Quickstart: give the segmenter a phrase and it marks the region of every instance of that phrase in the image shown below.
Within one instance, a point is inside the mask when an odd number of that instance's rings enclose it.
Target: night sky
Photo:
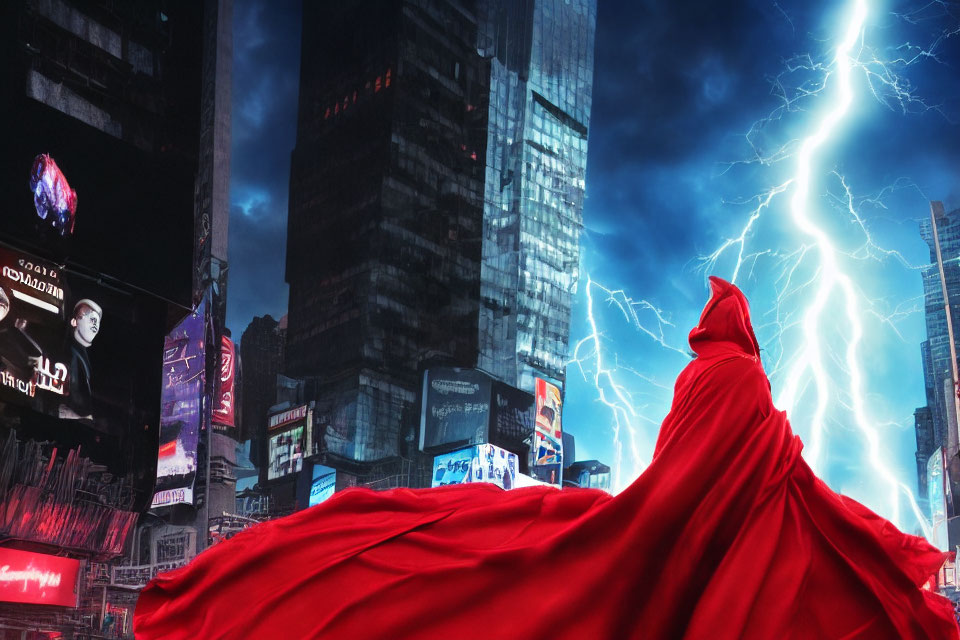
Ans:
[[[591,314],[600,334],[600,368],[618,370],[595,385],[598,363],[594,340],[585,341],[569,368],[563,427],[577,436],[577,459],[597,458],[616,467],[620,487],[637,475],[649,460],[658,425],[669,408],[673,381],[688,359],[685,339],[707,297],[706,272],[737,281],[749,298],[775,400],[788,384],[790,365],[803,348],[801,321],[822,277],[820,250],[791,221],[789,184],[759,214],[741,246],[734,243],[713,264],[700,260],[739,235],[768,191],[795,177],[799,144],[834,105],[838,82],[833,57],[851,15],[852,1],[811,2],[599,0],[580,286],[572,320],[571,346],[592,334]],[[960,6],[944,2],[870,2],[865,30],[853,49],[852,106],[813,159],[808,213],[837,249],[837,266],[852,279],[863,336],[857,349],[865,423],[879,435],[878,462],[915,492],[913,410],[925,403],[919,345],[924,338],[920,268],[930,260],[916,222],[929,215],[929,200],[942,200],[949,211],[960,206]],[[237,339],[254,315],[286,313],[287,289],[283,279],[290,152],[295,142],[301,4],[237,0],[234,7],[233,129],[228,324]],[[850,410],[849,367],[844,359],[850,333],[843,300],[837,291],[828,300],[820,331],[831,392],[816,468],[831,486],[892,517],[898,502],[903,527],[915,529],[904,494],[878,479],[879,468],[866,456],[867,441]],[[788,415],[811,453],[814,387],[807,376]],[[613,445],[618,414],[622,453]],[[626,314],[625,295],[636,303]],[[603,405],[601,393],[620,410]],[[588,275],[593,306],[587,304]]]

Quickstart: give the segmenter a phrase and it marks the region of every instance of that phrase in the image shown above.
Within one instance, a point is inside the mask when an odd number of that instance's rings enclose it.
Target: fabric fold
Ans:
[[[471,484],[424,490],[348,490],[315,507],[248,530],[200,555],[190,566],[155,578],[143,592],[134,617],[138,639],[221,638],[284,638],[405,639],[432,637],[550,639],[577,638],[802,640],[826,638],[960,640],[949,601],[919,587],[947,558],[923,539],[906,535],[859,503],[834,493],[808,468],[785,414],[774,407],[744,295],[733,285],[711,277],[712,296],[689,338],[696,357],[678,377],[671,409],[661,427],[653,459],[641,477],[615,497],[596,490],[532,487],[505,492],[493,485]]]

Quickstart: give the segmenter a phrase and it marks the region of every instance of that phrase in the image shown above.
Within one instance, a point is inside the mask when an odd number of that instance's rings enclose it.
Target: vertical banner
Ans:
[[[945,487],[944,460],[944,454],[942,448],[938,448],[931,456],[927,463],[927,481],[932,531],[931,544],[942,550],[947,550],[948,545],[947,526],[947,515]]]
[[[234,383],[235,377],[235,346],[230,338],[223,336],[221,342],[220,390],[218,400],[213,411],[212,420],[214,424],[224,427],[235,427],[234,411],[235,403]]]
[[[536,416],[531,475],[539,480],[558,485],[562,483],[562,430],[561,426],[562,400],[560,390],[555,386],[537,377],[535,390]]]
[[[160,442],[158,457],[156,492],[151,507],[167,506],[180,503],[193,503],[193,490],[197,467],[197,448],[202,416],[201,400],[205,383],[205,327],[206,303],[202,304],[185,318],[165,339],[163,359],[163,372],[161,397]]]

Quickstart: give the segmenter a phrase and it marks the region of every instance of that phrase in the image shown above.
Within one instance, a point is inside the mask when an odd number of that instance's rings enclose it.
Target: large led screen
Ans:
[[[303,460],[308,450],[310,430],[308,407],[305,405],[270,416],[268,426],[268,460],[267,479],[272,480],[301,471],[303,467]]]
[[[202,418],[201,402],[205,383],[205,304],[201,304],[199,308],[188,315],[165,339],[163,352],[160,433],[160,443],[158,456],[156,492],[152,503],[153,507],[193,502],[193,489],[197,465],[197,447]]]
[[[325,501],[334,495],[336,488],[337,473],[335,469],[322,465],[316,464],[313,466],[312,479],[308,502],[309,507]]]
[[[133,329],[136,322],[148,320],[139,313],[132,297],[61,269],[58,265],[15,250],[0,247],[0,400],[26,407],[60,420],[72,421],[77,426],[122,436],[128,427],[131,409],[137,402],[139,380],[136,373],[155,352],[156,347],[148,335],[150,325],[144,325],[139,332]]]
[[[434,457],[432,487],[477,482],[489,482],[508,490],[517,486],[518,468],[518,455],[491,444],[481,444]]]
[[[491,377],[474,369],[436,368],[424,372],[422,396],[420,443],[420,451],[435,452],[447,448],[481,443],[487,441],[490,416]]]
[[[116,475],[129,477],[137,491],[133,500],[139,510],[151,501],[155,478],[155,450],[159,416],[160,362],[167,305],[139,293],[109,286],[22,251],[0,245],[0,415],[25,438],[54,441],[66,449],[80,447],[84,454]]]

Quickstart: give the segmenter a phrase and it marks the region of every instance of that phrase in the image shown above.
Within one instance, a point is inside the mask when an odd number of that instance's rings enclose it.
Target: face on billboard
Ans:
[[[99,330],[102,317],[102,311],[98,305],[92,301],[88,300],[82,300],[75,305],[74,315],[70,322],[74,329],[74,339],[82,345],[86,347],[91,346]]]
[[[0,288],[0,322],[5,319],[8,314],[10,310],[10,301],[6,291]]]
[[[134,298],[103,287],[100,283],[61,269],[58,265],[12,249],[0,248],[0,401],[18,405],[56,419],[77,421],[98,431],[121,435],[134,420],[142,425],[142,419],[132,414],[130,409],[147,401],[142,377],[137,374],[138,369],[157,357],[157,345],[147,329],[145,314],[137,314]],[[156,398],[152,397],[150,414],[155,414]],[[103,332],[104,320],[113,318],[108,325],[109,329]]]

